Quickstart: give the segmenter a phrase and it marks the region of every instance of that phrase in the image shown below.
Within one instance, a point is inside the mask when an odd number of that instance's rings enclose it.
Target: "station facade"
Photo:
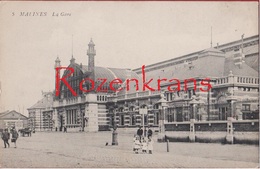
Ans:
[[[92,40],[88,45],[87,55],[88,59],[88,65],[78,64],[72,55],[69,67],[73,68],[74,72],[72,75],[69,70],[65,70],[62,76],[66,79],[77,96],[75,96],[67,86],[62,81],[58,87],[59,95],[55,97],[55,92],[51,93],[48,97],[52,97],[44,108],[38,108],[35,105],[28,109],[30,120],[36,116],[45,117],[40,119],[48,122],[40,122],[50,128],[62,131],[65,126],[68,131],[94,131],[107,130],[116,125],[119,127],[135,127],[141,125],[158,127],[162,119],[165,123],[189,121],[192,119],[199,121],[224,121],[231,117],[235,120],[258,119],[259,105],[258,97],[259,91],[258,65],[259,57],[259,40],[258,36],[253,36],[247,38],[214,47],[150,65],[145,66],[145,73],[147,81],[153,79],[148,85],[156,90],[142,90],[143,82],[143,72],[142,68],[132,69],[126,69],[103,67],[99,67],[95,65],[95,60],[96,54],[95,45]],[[89,92],[83,92],[92,89],[93,85],[88,79],[94,79],[95,84],[93,89],[97,89],[104,78],[108,80],[98,90],[93,90]],[[123,83],[114,83],[113,86],[116,91],[112,90],[110,84],[115,79],[121,79]],[[206,87],[202,80],[206,80],[211,86],[210,90],[202,91]],[[55,68],[61,67],[60,61],[58,57],[55,62]],[[169,86],[174,86],[178,88],[175,92],[169,91]],[[140,109],[146,109],[148,114],[142,115],[140,114]],[[31,120],[34,126],[39,126],[39,120]],[[159,85],[160,90],[158,90],[158,79],[162,79]],[[170,79],[179,79],[170,81]]]

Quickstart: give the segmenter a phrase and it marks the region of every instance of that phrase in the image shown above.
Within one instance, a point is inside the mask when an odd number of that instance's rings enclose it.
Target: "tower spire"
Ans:
[[[91,37],[90,43],[89,41],[87,52],[88,58],[88,71],[91,72],[91,78],[94,79],[95,79],[95,71],[94,73],[95,67],[95,56],[96,54],[95,45]]]
[[[72,53],[72,57],[70,61],[72,63],[70,64],[75,63],[75,58],[73,56],[73,33],[72,36],[72,44],[71,48],[72,47],[71,51]]]

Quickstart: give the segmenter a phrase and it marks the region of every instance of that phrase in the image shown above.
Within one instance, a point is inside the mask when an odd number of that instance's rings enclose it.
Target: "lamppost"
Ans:
[[[111,118],[115,118],[112,120],[114,121],[113,124],[112,141],[112,145],[118,145],[118,141],[117,137],[118,135],[117,131],[116,116],[118,106],[116,105],[116,101],[114,106],[113,113],[113,117]]]
[[[165,115],[166,109],[168,106],[168,101],[166,100],[165,99],[163,94],[161,94],[161,99],[157,102],[159,105],[160,114],[159,117],[159,128],[158,141],[161,142],[165,141],[165,128],[164,124],[165,120]]]

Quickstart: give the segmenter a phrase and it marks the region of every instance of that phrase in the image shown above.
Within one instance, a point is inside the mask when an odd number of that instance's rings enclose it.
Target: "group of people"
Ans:
[[[10,136],[10,134],[11,132],[12,139],[11,137],[11,142],[13,142],[15,146],[14,148],[16,148],[16,140],[17,140],[19,135],[15,128],[14,127],[10,130],[10,133],[9,133],[8,129],[6,128],[1,135],[1,137],[4,142],[4,148],[6,148],[8,144],[8,149],[10,146],[9,142]]]
[[[137,135],[134,135],[133,144],[133,150],[137,155],[140,150],[143,153],[147,153],[152,154],[153,148],[153,144],[152,136],[153,132],[152,131],[148,126],[147,137],[145,137],[143,136],[144,132],[143,134],[143,130],[140,126],[139,129],[137,131]]]

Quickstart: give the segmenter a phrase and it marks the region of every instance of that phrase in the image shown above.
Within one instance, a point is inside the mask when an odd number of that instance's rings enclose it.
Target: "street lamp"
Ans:
[[[157,102],[159,105],[160,114],[159,118],[160,116],[159,121],[159,130],[158,139],[159,143],[161,141],[165,141],[165,129],[164,125],[165,119],[165,113],[166,109],[168,106],[168,102],[169,101],[165,100],[163,93],[161,96],[161,99]]]
[[[118,145],[118,141],[117,136],[118,135],[117,131],[116,116],[118,106],[115,104],[114,106],[113,113],[114,117],[111,118],[115,118],[112,120],[114,121],[113,124],[112,141],[112,145]]]

